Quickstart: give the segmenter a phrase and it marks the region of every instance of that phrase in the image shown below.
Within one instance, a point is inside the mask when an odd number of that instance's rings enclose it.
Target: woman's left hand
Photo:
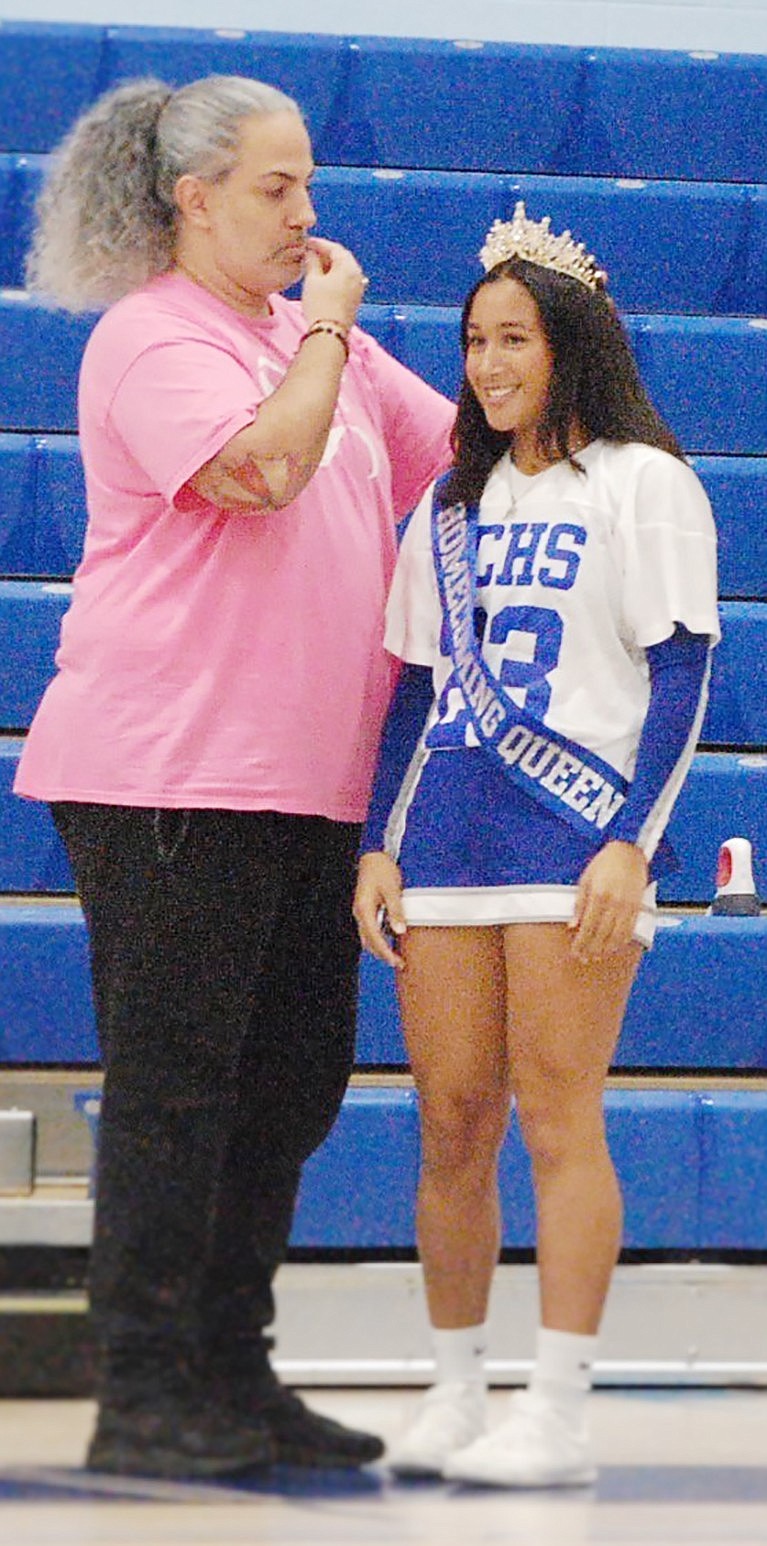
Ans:
[[[648,880],[647,859],[638,847],[628,842],[614,841],[606,844],[587,865],[580,878],[572,924],[572,945],[574,955],[585,962],[624,948],[630,943]]]

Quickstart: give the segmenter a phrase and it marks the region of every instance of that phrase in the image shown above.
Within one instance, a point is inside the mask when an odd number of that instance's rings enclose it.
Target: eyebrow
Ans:
[[[258,175],[258,181],[268,180],[270,178],[278,178],[284,181],[289,182],[308,181],[312,179],[316,172],[317,168],[313,165],[305,178],[295,173],[290,172],[277,168],[266,171]]]
[[[502,328],[526,332],[531,332],[531,325],[520,321],[504,321],[496,325]],[[471,322],[467,324],[467,333],[487,331],[481,325],[475,322]]]

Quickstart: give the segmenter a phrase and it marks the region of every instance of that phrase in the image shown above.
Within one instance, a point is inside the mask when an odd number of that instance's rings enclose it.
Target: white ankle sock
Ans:
[[[598,1340],[596,1336],[569,1333],[540,1327],[538,1331],[536,1357],[529,1388],[575,1416],[581,1412],[591,1387],[593,1366]]]
[[[485,1382],[485,1361],[487,1345],[486,1324],[469,1327],[445,1330],[432,1328],[432,1339],[435,1358],[437,1383],[456,1382]]]

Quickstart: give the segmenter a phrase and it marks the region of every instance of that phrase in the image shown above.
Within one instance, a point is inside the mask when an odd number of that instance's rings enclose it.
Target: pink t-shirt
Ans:
[[[150,806],[268,809],[354,821],[364,818],[380,730],[391,687],[391,664],[382,646],[384,606],[396,554],[395,521],[414,506],[430,481],[448,462],[453,406],[356,328],[323,463],[304,492],[286,508],[269,514],[226,513],[184,488],[190,477],[255,417],[260,403],[279,385],[306,325],[300,304],[274,295],[270,317],[247,319],[181,276],[163,275],[113,306],[98,322],[86,348],[80,379],[79,426],[90,513],[85,544],[56,658],[57,673],[44,694],[23,749],[15,792],[34,798]]]

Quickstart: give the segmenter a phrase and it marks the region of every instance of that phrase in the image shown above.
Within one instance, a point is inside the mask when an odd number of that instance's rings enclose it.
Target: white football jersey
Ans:
[[[676,623],[718,641],[716,535],[709,500],[689,465],[659,449],[638,443],[622,445],[596,440],[578,455],[582,473],[563,460],[531,477],[518,472],[507,453],[493,468],[479,506],[475,622],[488,668],[511,700],[555,731],[594,752],[630,780],[649,697],[649,675],[644,649],[671,637]],[[432,552],[431,489],[414,512],[402,542],[387,609],[386,647],[396,657],[433,668],[437,712],[426,742],[432,748],[478,744],[447,650]]]

